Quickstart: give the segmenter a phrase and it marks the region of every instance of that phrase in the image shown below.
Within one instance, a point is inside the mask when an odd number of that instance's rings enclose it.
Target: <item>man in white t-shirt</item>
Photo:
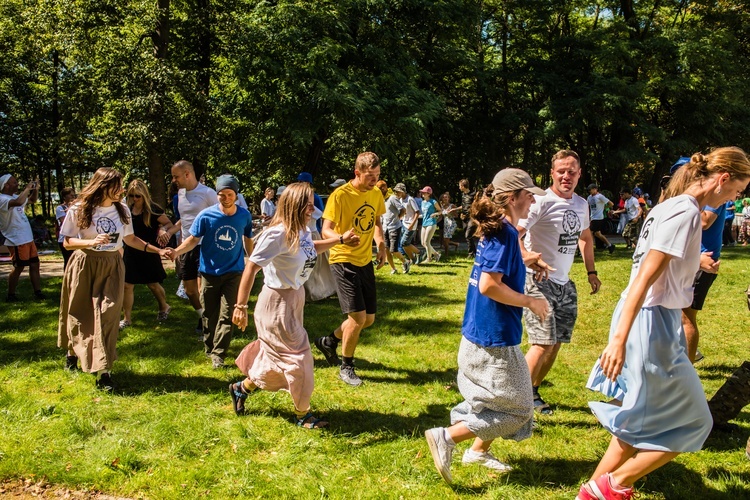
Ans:
[[[168,231],[169,238],[181,230],[182,242],[191,236],[190,230],[197,215],[203,210],[216,204],[217,194],[214,190],[199,182],[195,175],[194,167],[189,161],[181,160],[173,165],[171,169],[172,179],[179,189],[178,194],[178,211],[181,219]],[[202,316],[204,312],[201,304],[199,287],[200,243],[187,253],[180,255],[180,268],[178,276],[182,281],[190,302],[199,317],[196,332],[203,334]]]
[[[612,212],[615,214],[625,213],[625,225],[622,234],[626,244],[626,249],[635,248],[640,232],[640,225],[642,213],[638,200],[631,192],[629,188],[623,188],[620,193],[625,203],[623,208]]]
[[[33,240],[32,230],[25,212],[25,207],[28,201],[35,203],[38,195],[38,181],[28,183],[23,191],[18,195],[18,182],[15,177],[10,174],[5,174],[0,179],[0,230],[5,238],[5,243],[11,255],[13,269],[9,275],[7,301],[13,302],[18,300],[15,292],[21,274],[25,267],[29,266],[29,274],[36,298],[41,300],[45,298],[41,290],[40,265],[36,246]]]
[[[406,257],[409,267],[416,262],[420,255],[420,251],[413,243],[418,224],[420,212],[420,204],[411,196],[406,191],[405,185],[399,182],[399,185],[404,186],[404,192],[399,195],[401,202],[404,207],[404,214],[402,220],[403,231],[399,243],[398,251]],[[407,272],[406,265],[403,271]]]
[[[606,247],[610,254],[614,252],[615,248],[614,244],[611,244],[603,233],[605,216],[604,214],[605,208],[611,208],[614,203],[598,191],[598,185],[593,183],[588,186],[589,195],[587,198],[590,210],[590,229],[594,237],[601,241]]]
[[[552,158],[551,176],[553,183],[544,196],[535,196],[536,201],[531,207],[528,218],[519,221],[518,227],[524,261],[527,268],[525,293],[533,297],[544,298],[549,302],[551,313],[543,323],[530,310],[524,309],[524,318],[531,345],[526,355],[532,381],[535,410],[543,414],[551,414],[552,410],[539,394],[538,389],[553,365],[562,343],[569,343],[577,316],[577,293],[575,285],[568,276],[575,257],[576,248],[580,248],[592,293],[597,293],[601,285],[595,269],[593,237],[589,228],[589,211],[587,202],[574,192],[581,175],[580,159],[572,150],[560,150]]]

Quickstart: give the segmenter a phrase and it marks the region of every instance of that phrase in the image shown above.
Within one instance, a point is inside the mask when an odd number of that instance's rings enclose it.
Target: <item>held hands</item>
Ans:
[[[614,382],[620,374],[624,364],[626,348],[624,343],[614,342],[610,341],[604,350],[600,358],[600,365],[605,376]]]
[[[700,258],[700,270],[712,274],[717,274],[719,270],[720,264],[720,260],[714,261],[712,257],[713,252],[702,252]]]
[[[165,247],[163,256],[165,256],[171,260],[174,261],[177,257],[178,256],[176,250],[172,248],[166,248]]]
[[[550,272],[556,271],[556,269],[551,267],[541,259],[541,253],[535,252],[527,252],[523,254],[523,260],[525,265],[534,272],[534,278],[537,282],[548,278]]]
[[[170,236],[168,232],[164,230],[160,230],[158,235],[157,238],[157,242],[160,246],[165,247],[169,241],[170,240]]]
[[[174,251],[172,248],[159,248],[157,253],[161,256],[159,257],[166,257],[171,259],[169,260],[174,260],[170,258],[170,254]]]
[[[342,235],[344,245],[355,247],[359,245],[360,241],[360,237],[351,229],[347,231]]]

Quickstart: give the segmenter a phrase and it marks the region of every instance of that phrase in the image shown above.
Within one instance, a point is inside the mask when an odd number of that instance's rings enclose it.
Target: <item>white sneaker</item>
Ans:
[[[187,299],[189,298],[186,293],[183,282],[181,281],[176,293],[177,296],[183,299]]]
[[[478,464],[499,472],[508,472],[512,470],[511,466],[500,461],[493,455],[489,452],[479,453],[469,448],[464,454],[462,460],[462,464]]]
[[[450,484],[452,480],[450,469],[450,465],[452,460],[452,456],[455,445],[449,444],[445,438],[445,428],[433,428],[425,431],[425,436],[436,468],[444,480]]]

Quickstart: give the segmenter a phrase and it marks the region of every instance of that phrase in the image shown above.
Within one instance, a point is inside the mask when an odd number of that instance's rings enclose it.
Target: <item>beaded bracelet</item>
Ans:
[[[244,309],[248,309],[248,305],[246,304],[235,304],[234,306],[235,308]]]

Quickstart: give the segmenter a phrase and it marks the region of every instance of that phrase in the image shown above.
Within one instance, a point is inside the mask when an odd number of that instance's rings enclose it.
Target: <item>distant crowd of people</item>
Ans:
[[[750,161],[740,148],[725,147],[677,161],[654,208],[646,194],[623,188],[618,208],[591,183],[587,200],[574,193],[582,174],[580,157],[572,150],[560,150],[551,158],[551,186],[543,191],[524,170],[509,168],[499,171],[488,186],[473,193],[467,180],[460,180],[461,205],[454,205],[448,192],[435,199],[430,185],[418,190],[420,201],[409,195],[404,182],[390,188],[381,178],[380,158],[370,151],[357,155],[351,180],[337,179],[325,204],[312,187],[313,176],[303,171],[293,184],[265,190],[256,225],[233,174],[219,175],[214,190],[200,181],[191,162],[183,160],[172,165],[174,219],[152,200],[147,185],[137,178],[124,187],[122,174],[113,168],[99,168],[79,194],[66,187],[56,214],[65,267],[60,298],[58,346],[66,350],[66,368],[95,374],[95,385],[106,392],[116,388],[112,373],[119,330],[131,327],[135,285],[145,284],[157,300],[157,321],[167,320],[172,309],[162,284],[166,276],[161,258],[175,260],[176,273],[198,320],[196,329],[214,368],[224,368],[234,328],[247,329],[250,293],[258,273],[263,270],[263,285],[254,306],[255,339],[234,360],[244,378],[227,387],[235,414],[244,415],[246,398],[257,390],[289,392],[296,425],[314,430],[330,424],[310,407],[314,387],[313,354],[303,319],[304,302],[337,294],[343,321],[312,341],[343,382],[355,388],[363,384],[355,369],[355,353],[363,331],[374,324],[377,312],[376,269],[388,265],[393,273],[409,273],[412,265],[438,261],[454,246],[451,239],[461,222],[472,260],[458,356],[458,388],[464,400],[451,410],[449,426],[429,429],[424,433],[437,471],[450,483],[452,455],[457,442],[472,440],[461,461],[504,472],[512,468],[489,451],[496,438],[522,440],[532,436],[535,414],[548,415],[555,411],[539,392],[563,345],[571,342],[578,313],[578,290],[569,276],[577,251],[581,254],[591,295],[602,288],[595,263],[595,238],[611,253],[616,247],[605,236],[605,211],[620,219],[627,248],[634,252],[630,281],[614,310],[608,343],[593,366],[586,387],[602,393],[609,401],[589,403],[594,415],[613,437],[590,480],[581,486],[577,499],[631,498],[635,481],[683,453],[700,450],[712,427],[712,417],[696,370],[698,334],[695,318],[718,271],[726,224],[733,232],[737,199],[750,182]],[[20,272],[28,266],[36,296],[42,298],[38,256],[24,208],[37,197],[37,180],[19,192],[17,179],[8,173],[0,178],[0,227],[15,263],[8,284],[8,300],[13,302]],[[525,354],[519,350],[525,323],[530,347]],[[440,222],[442,254],[431,245]],[[413,241],[419,230],[422,253]]]

